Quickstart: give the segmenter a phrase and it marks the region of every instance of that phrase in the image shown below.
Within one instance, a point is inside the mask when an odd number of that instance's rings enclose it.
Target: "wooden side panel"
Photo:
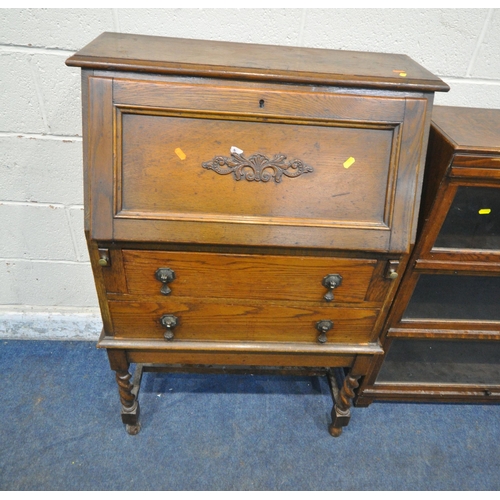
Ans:
[[[426,119],[427,99],[407,99],[404,125],[399,160],[399,168],[396,186],[396,193],[394,209],[394,216],[391,222],[392,231],[390,249],[395,252],[408,252],[411,244],[415,242],[417,219],[416,214],[418,210],[416,203],[420,198],[421,181],[423,176],[424,162],[425,155],[422,150],[423,143],[427,136],[427,131],[424,137],[424,124]]]
[[[392,279],[387,279],[386,275],[388,263],[388,259],[380,259],[377,264],[374,274],[366,295],[365,300],[369,302],[384,302],[387,298],[389,292],[394,282]],[[400,267],[404,268],[403,263]]]
[[[90,201],[92,205],[91,228],[92,235],[98,239],[111,240],[113,236],[113,218],[114,214],[113,199],[114,172],[113,165],[114,154],[113,147],[114,126],[113,121],[112,96],[112,79],[89,77],[89,112],[88,135],[88,173],[90,180]]]
[[[89,239],[87,234],[87,242],[93,276],[96,288],[103,324],[104,333],[110,335],[113,333],[113,324],[111,315],[109,309],[109,303],[106,294],[106,286],[103,278],[102,267],[98,265],[99,257],[99,253],[97,243]]]
[[[419,231],[423,231],[423,226],[427,223],[438,192],[445,176],[447,170],[450,166],[453,155],[453,147],[436,127],[431,122],[426,159],[425,168],[422,191],[422,199],[420,211],[419,226]]]
[[[88,143],[89,137],[92,133],[89,127],[90,102],[89,99],[89,79],[94,72],[90,70],[82,70],[81,77],[82,112],[82,131],[83,175],[84,205],[84,230],[87,235],[90,231],[91,203],[91,195],[89,175],[89,159],[88,161],[89,148]]]
[[[118,248],[109,248],[110,265],[106,267],[101,267],[102,276],[108,293],[127,293],[128,291],[125,272],[124,268],[122,250]]]

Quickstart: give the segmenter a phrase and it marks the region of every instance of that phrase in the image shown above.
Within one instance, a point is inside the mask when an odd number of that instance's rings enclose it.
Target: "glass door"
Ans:
[[[493,250],[500,251],[500,189],[492,187],[462,186],[458,188],[443,224],[435,241],[433,250],[454,249],[462,249]]]

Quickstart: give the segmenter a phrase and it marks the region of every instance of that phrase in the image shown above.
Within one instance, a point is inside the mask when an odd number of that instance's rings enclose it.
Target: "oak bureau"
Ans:
[[[103,331],[98,346],[107,350],[111,367],[115,372],[127,431],[133,435],[140,429],[138,394],[143,370],[246,371],[326,374],[335,400],[329,432],[337,437],[349,420],[353,393],[376,355],[381,355],[380,333],[415,236],[424,160],[434,93],[449,90],[446,84],[406,56],[105,33],[67,60],[68,65],[82,67],[84,175],[85,179],[85,230],[103,321]],[[130,373],[130,364],[136,364],[134,378]]]

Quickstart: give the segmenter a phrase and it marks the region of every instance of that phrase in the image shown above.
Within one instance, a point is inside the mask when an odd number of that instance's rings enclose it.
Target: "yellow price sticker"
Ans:
[[[351,157],[350,157],[343,163],[344,168],[348,169],[349,168],[355,163],[355,158]]]
[[[186,159],[186,155],[182,150],[181,148],[176,148],[174,151],[178,157],[182,160],[184,160]]]

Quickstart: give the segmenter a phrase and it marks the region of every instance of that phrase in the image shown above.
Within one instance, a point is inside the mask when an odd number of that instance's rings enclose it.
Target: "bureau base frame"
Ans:
[[[240,374],[314,376],[326,376],[329,384],[333,405],[331,413],[331,422],[328,427],[329,433],[334,437],[339,437],[342,433],[343,428],[348,425],[351,416],[350,409],[362,374],[356,374],[353,368],[345,367],[288,367],[254,366],[197,365],[137,363],[132,376],[130,372],[130,364],[124,351],[108,349],[108,355],[111,367],[115,372],[121,404],[121,418],[128,434],[135,435],[141,430],[139,395],[142,379],[144,372],[187,373]]]

